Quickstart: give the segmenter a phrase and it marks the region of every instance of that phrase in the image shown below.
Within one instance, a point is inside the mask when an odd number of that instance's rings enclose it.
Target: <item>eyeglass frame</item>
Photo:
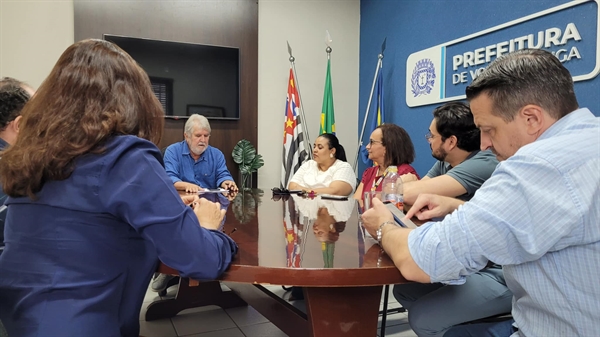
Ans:
[[[445,137],[441,135],[433,135],[430,130],[429,132],[425,134],[425,137],[428,142],[431,142],[431,138],[432,139],[439,136],[441,137],[441,141],[444,142],[446,142],[444,141],[450,137]]]
[[[425,136],[426,140],[429,141],[437,136],[435,135],[434,135],[430,132],[432,131],[430,131],[426,133]]]
[[[383,145],[383,141],[378,141],[370,139],[369,140],[368,145],[373,146],[374,143],[378,143]]]

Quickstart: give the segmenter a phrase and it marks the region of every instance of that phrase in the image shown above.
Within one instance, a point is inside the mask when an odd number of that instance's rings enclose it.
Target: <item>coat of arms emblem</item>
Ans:
[[[412,92],[414,97],[417,97],[421,95],[426,95],[430,93],[435,83],[436,76],[435,73],[435,68],[433,63],[430,59],[426,58],[417,62],[412,74],[411,82]]]

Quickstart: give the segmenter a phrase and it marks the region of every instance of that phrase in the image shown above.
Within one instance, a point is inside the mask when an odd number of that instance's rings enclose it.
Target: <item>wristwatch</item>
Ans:
[[[379,227],[376,232],[376,238],[379,244],[380,245],[381,245],[382,235],[382,230],[385,225],[390,224],[395,225],[395,222],[393,221],[384,221]]]

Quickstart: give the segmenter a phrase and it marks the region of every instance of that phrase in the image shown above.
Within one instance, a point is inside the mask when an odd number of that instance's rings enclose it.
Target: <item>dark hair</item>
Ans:
[[[536,49],[523,49],[502,56],[493,61],[466,89],[467,100],[471,100],[484,93],[489,96],[493,104],[492,114],[501,118],[506,122],[512,121],[520,109],[528,104],[534,104],[544,108],[554,119],[559,119],[578,108],[578,103],[574,92],[572,76],[556,57],[547,51]]]
[[[325,133],[318,136],[322,137],[328,140],[328,143],[329,149],[335,148],[336,150],[335,154],[335,158],[340,160],[346,162],[347,160],[344,148],[343,147],[339,142],[338,138],[333,134],[329,133]]]
[[[329,209],[325,206],[321,206],[317,211],[317,220],[313,224],[313,228],[319,223],[324,224],[321,222],[317,221],[319,217],[319,212],[324,209],[328,216],[332,218],[335,222],[332,223],[333,227],[330,227],[326,237],[322,242],[333,243],[338,241],[340,233],[345,230],[347,221],[336,221],[334,216],[329,213]],[[331,229],[335,229],[335,232],[331,232]]]
[[[346,227],[346,222],[336,222],[332,225],[334,225],[335,232],[329,232],[327,237],[327,241],[325,242],[333,243],[339,240],[340,233],[344,231]]]
[[[25,84],[13,78],[5,77],[0,80],[0,131],[3,131],[9,123],[16,119],[20,114],[21,110],[31,97],[24,88]]]
[[[452,136],[457,137],[457,147],[465,151],[471,152],[480,148],[480,131],[476,126],[470,109],[468,105],[462,102],[447,103],[434,109],[433,114],[436,124],[437,131],[441,136],[443,141]]]
[[[392,165],[397,166],[403,164],[409,164],[413,162],[415,158],[415,153],[414,146],[406,130],[399,126],[394,124],[386,124],[379,125],[376,129],[380,129],[382,133],[382,145],[385,146],[386,152],[383,165],[386,167]]]
[[[164,123],[162,107],[153,92],[147,75],[128,54],[110,42],[94,39],[88,39],[76,43],[67,48],[35,95],[23,109],[21,127],[15,143],[3,155],[0,165],[0,181],[6,193],[14,197],[27,195],[33,199],[46,180],[63,180],[69,177],[74,168],[75,158],[88,153],[102,153],[105,142],[116,135],[134,135],[157,144],[160,140]]]

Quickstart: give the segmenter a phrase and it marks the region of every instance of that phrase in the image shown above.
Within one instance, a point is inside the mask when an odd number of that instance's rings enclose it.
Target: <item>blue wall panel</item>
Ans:
[[[529,1],[516,0],[456,1],[428,0],[415,1],[399,0],[361,0],[359,111],[359,134],[370,92],[378,54],[385,37],[387,42],[383,63],[383,75],[385,91],[385,120],[399,125],[408,131],[415,146],[417,157],[413,165],[420,175],[424,175],[435,161],[431,156],[431,150],[424,136],[427,131],[432,118],[431,112],[438,104],[411,108],[407,106],[405,98],[406,84],[406,61],[409,54],[443,43],[544,10],[569,2],[557,0]],[[593,79],[575,83],[575,89],[581,107],[588,107],[596,116],[600,115],[600,76]],[[359,160],[359,177],[365,167],[364,163]],[[596,35],[582,30],[582,36]],[[500,42],[496,40],[489,40],[490,44]]]

